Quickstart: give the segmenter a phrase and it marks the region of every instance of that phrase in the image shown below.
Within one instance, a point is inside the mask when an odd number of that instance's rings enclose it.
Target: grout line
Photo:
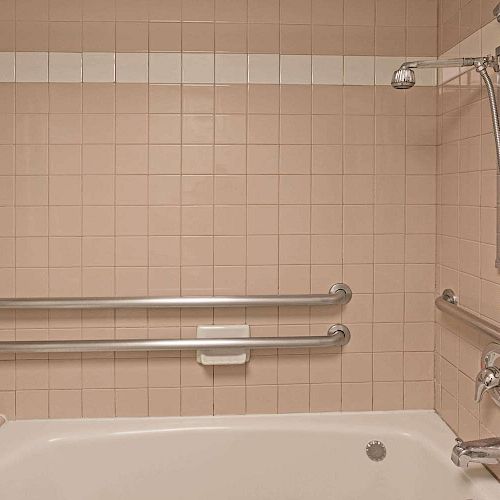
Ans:
[[[117,94],[115,84],[113,87],[113,122],[114,130],[113,134],[114,140],[113,148],[114,152],[114,156],[113,160],[114,164],[114,180],[113,184],[114,200],[113,220],[114,242],[114,247],[113,266],[114,270],[113,275],[113,281],[114,294],[117,295],[117,268],[116,264],[117,244],[117,226],[116,222],[117,216],[117,167],[116,162],[117,154],[117,143],[116,139],[117,121],[116,98]],[[112,353],[113,365],[113,370],[114,416],[117,416],[117,358],[118,360],[117,353]],[[116,308],[113,312],[113,336],[116,340],[117,332],[117,312]],[[114,45],[116,50],[116,20],[114,21]],[[116,79],[116,56],[115,54],[114,63],[114,69],[115,81]]]
[[[13,249],[14,253],[13,257],[14,261],[14,269],[12,270],[13,278],[13,296],[17,298],[17,281],[16,277],[17,259],[17,219],[16,215],[17,209],[17,198],[16,194],[17,180],[17,135],[16,131],[17,113],[17,95],[16,88],[13,89],[14,94],[13,141],[14,156],[13,187],[13,211],[12,215],[13,233],[14,244]],[[14,417],[17,418],[17,413],[18,397],[17,395],[18,385],[16,373],[14,370]],[[13,311],[14,340],[18,340],[18,329],[17,312]],[[18,355],[13,354],[14,365],[17,366]],[[14,18],[17,18],[16,14],[17,2],[14,2]],[[16,23],[14,23],[14,40],[16,36]],[[48,145],[47,147],[47,171],[48,169]],[[14,65],[15,63],[15,54],[14,56]]]

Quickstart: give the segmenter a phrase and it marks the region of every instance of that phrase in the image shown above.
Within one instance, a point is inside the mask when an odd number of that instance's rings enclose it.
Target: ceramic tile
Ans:
[[[82,55],[78,53],[49,53],[49,82],[82,82]]]
[[[342,85],[343,81],[343,56],[316,56],[312,55],[312,84],[319,84]]]
[[[279,55],[275,54],[248,54],[248,79],[249,83],[266,84],[274,84],[279,83],[280,73],[280,62]]]
[[[0,82],[15,82],[15,53],[11,52],[2,52],[0,55]]]
[[[306,84],[311,83],[312,76],[311,73],[311,56],[303,55],[280,55],[280,82],[283,84]]]
[[[123,83],[148,83],[148,55],[145,53],[116,53],[116,81]]]
[[[214,76],[215,65],[214,54],[190,53],[184,53],[182,56],[182,79],[183,83],[193,83],[204,84],[214,83],[215,74]]]
[[[149,83],[157,83],[172,84],[181,82],[181,54],[175,53],[149,53]]]
[[[247,66],[248,62],[247,61],[248,58],[246,54],[215,54],[215,83],[233,84],[242,83],[247,83],[247,75],[248,71]]]
[[[16,52],[16,82],[48,82],[48,52]]]
[[[373,85],[375,80],[375,58],[372,56],[352,56],[344,58],[344,85]]]
[[[83,81],[86,82],[98,83],[105,82],[115,82],[115,55],[112,53],[87,52],[83,54]]]

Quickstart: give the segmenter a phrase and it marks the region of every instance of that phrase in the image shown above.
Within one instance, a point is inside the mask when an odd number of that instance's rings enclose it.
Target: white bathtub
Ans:
[[[474,466],[467,471],[455,467],[449,458],[455,437],[435,413],[427,411],[270,416],[73,420],[57,420],[8,422],[0,428],[0,495],[7,500],[31,499],[42,500],[160,500],[237,500],[241,499],[306,500],[487,500],[500,499],[500,484],[481,466]],[[385,460],[378,462],[370,461],[364,447],[370,440],[381,440],[388,450]]]

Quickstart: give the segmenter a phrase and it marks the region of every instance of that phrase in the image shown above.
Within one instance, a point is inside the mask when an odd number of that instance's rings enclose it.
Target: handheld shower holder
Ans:
[[[499,59],[500,55],[500,46],[495,48],[495,55],[489,55],[482,57],[472,59],[472,64],[478,72],[485,70],[489,67],[493,69],[496,73],[500,71]]]

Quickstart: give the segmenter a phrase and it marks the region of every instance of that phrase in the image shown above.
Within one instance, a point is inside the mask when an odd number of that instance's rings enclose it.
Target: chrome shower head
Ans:
[[[413,70],[403,65],[397,70],[393,74],[391,82],[391,86],[396,89],[400,89],[405,90],[412,88],[415,84],[415,74]]]
[[[409,89],[415,85],[416,78],[414,70],[418,68],[427,69],[445,68],[452,67],[470,67],[475,66],[478,70],[482,68],[489,67],[498,68],[498,58],[491,56],[476,57],[430,60],[425,60],[409,61],[403,62],[399,68],[393,74],[391,84],[393,88],[405,90]]]

